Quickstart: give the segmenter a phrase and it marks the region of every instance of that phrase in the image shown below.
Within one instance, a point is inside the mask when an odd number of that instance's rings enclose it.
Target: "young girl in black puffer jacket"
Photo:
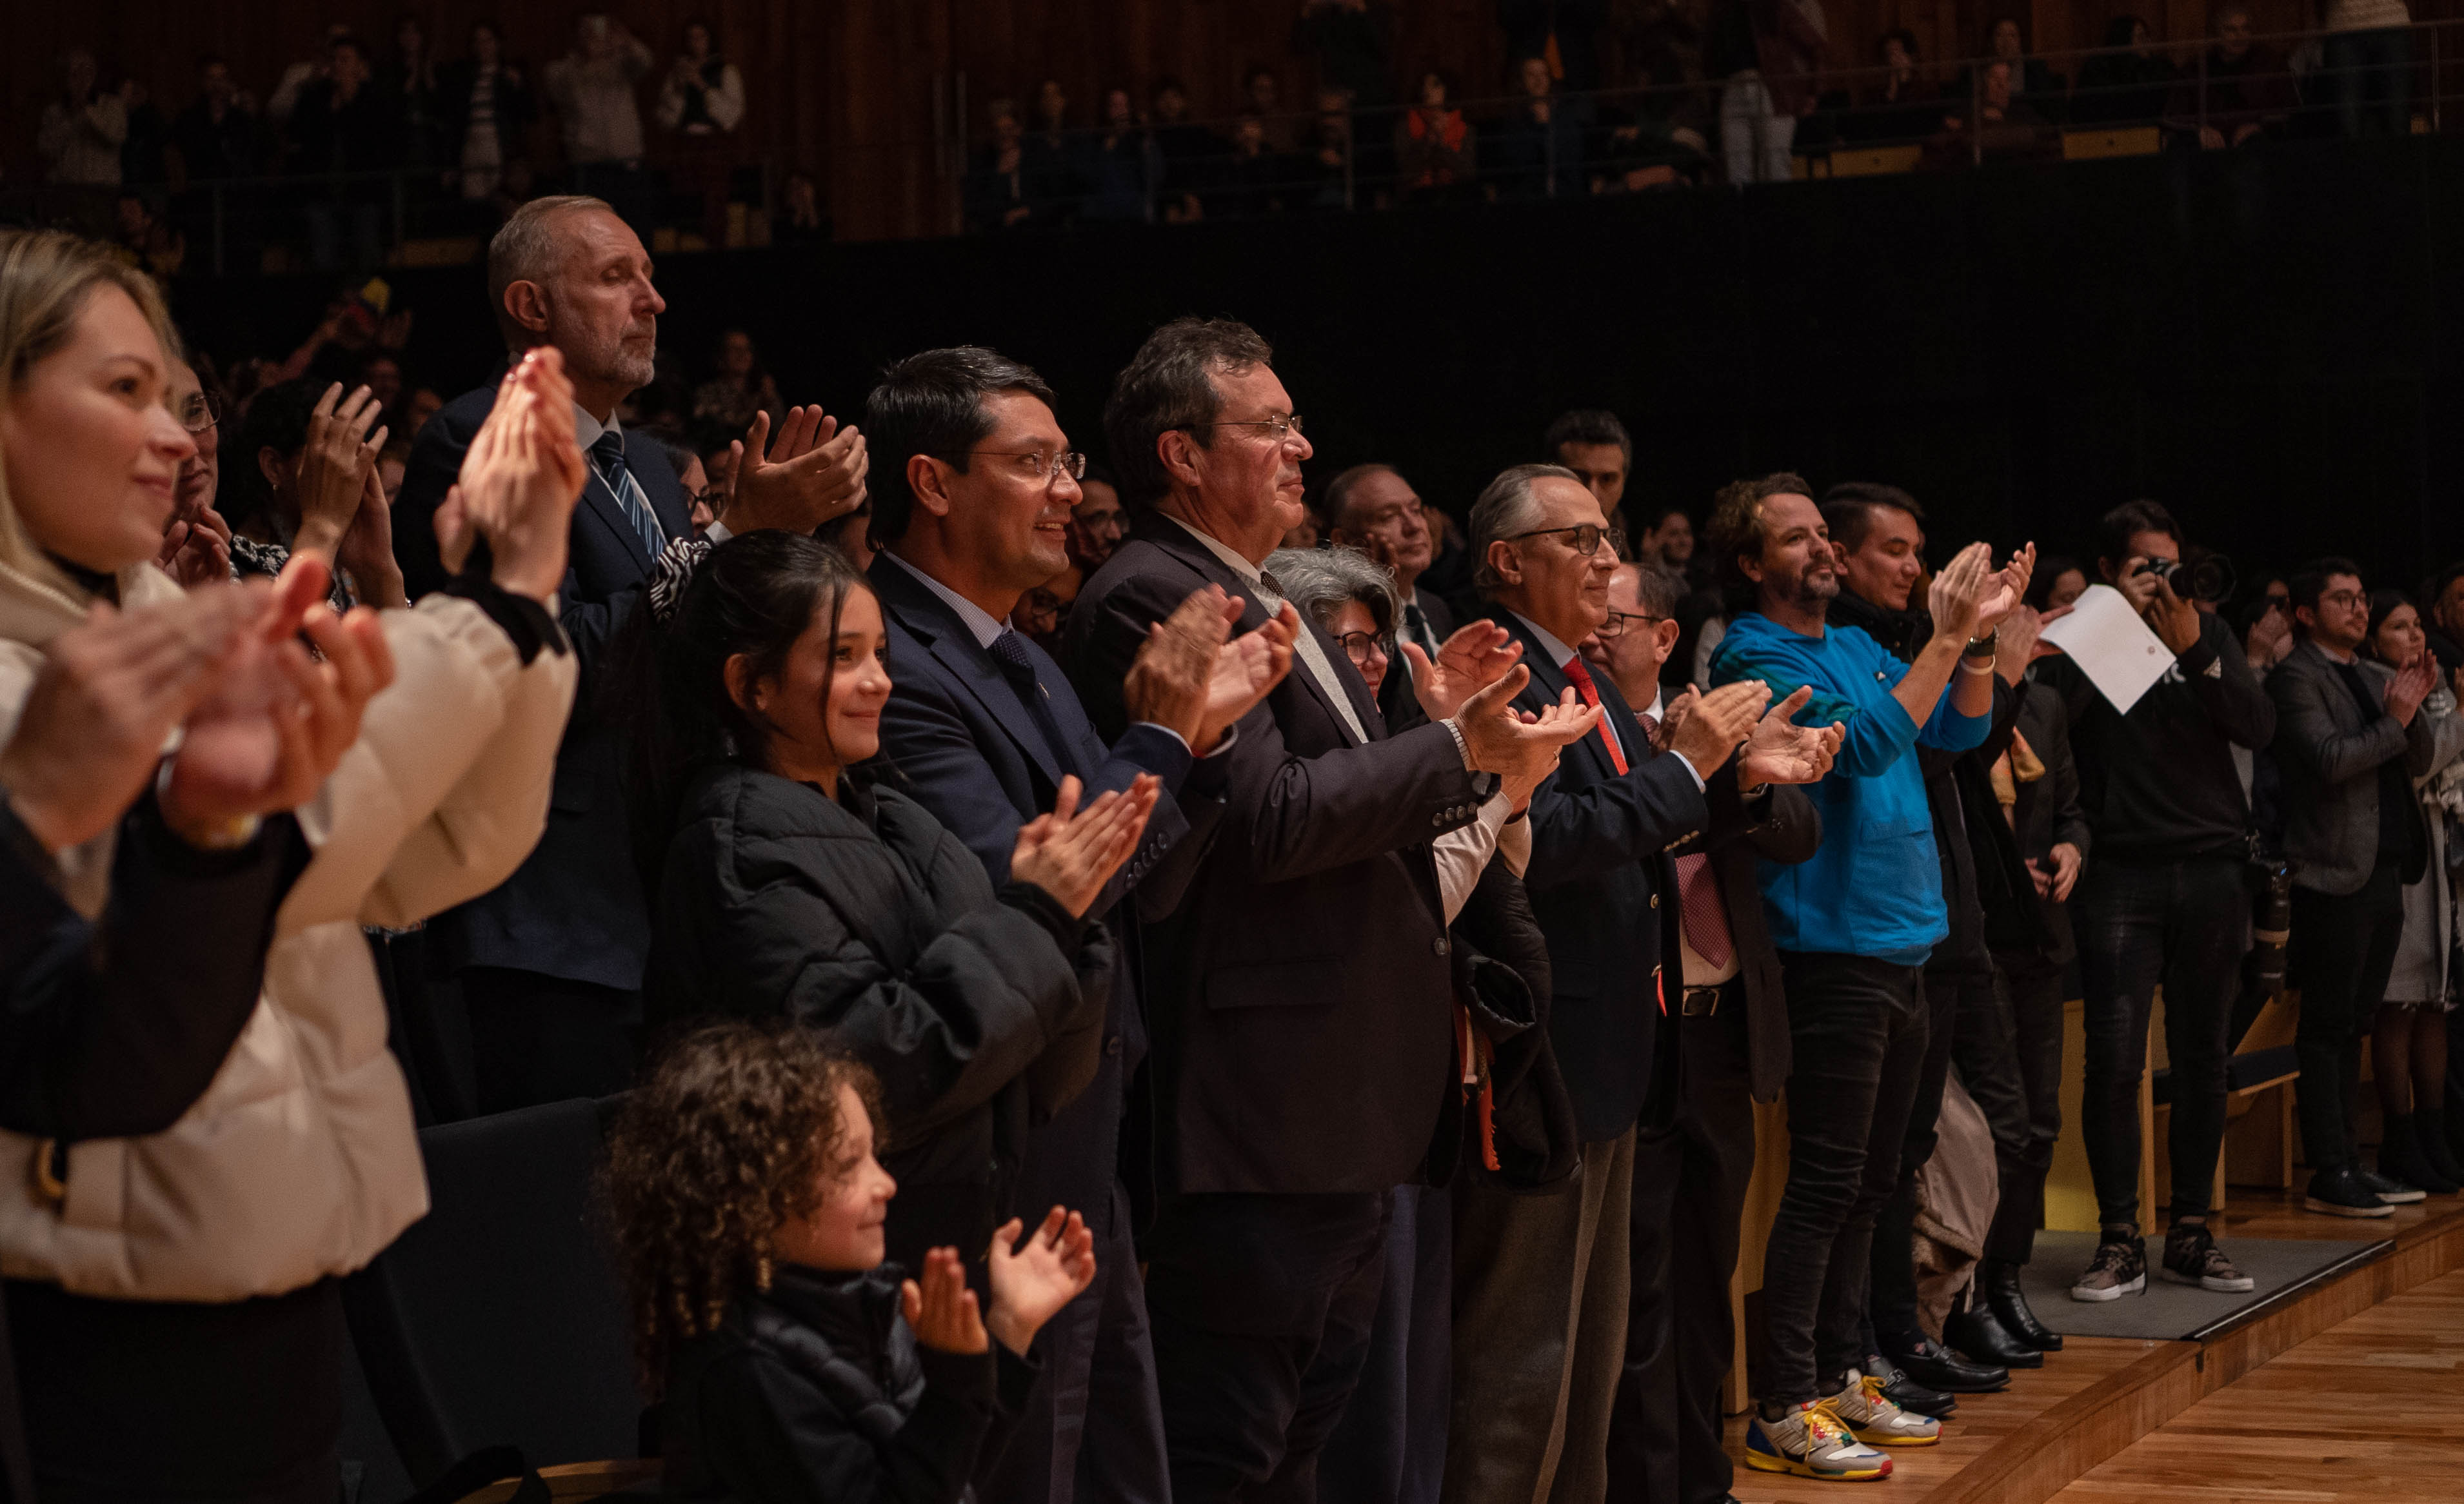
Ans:
[[[874,1156],[879,1093],[871,1072],[795,1024],[715,1023],[679,1040],[628,1100],[611,1134],[605,1186],[649,1387],[661,1393],[665,1494],[676,1501],[831,1500],[833,1504],[956,1504],[979,1458],[998,1450],[1035,1373],[1025,1354],[1035,1331],[1093,1278],[1092,1238],[1078,1216],[1055,1210],[1022,1247],[1017,1220],[998,1232],[988,1257],[989,1310],[981,1315],[955,1248],[931,1250],[916,1280],[884,1260],[883,1219],[897,1187]]]

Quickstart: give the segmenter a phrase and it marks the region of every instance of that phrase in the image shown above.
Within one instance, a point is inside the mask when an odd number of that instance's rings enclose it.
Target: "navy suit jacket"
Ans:
[[[1098,1226],[1111,1206],[1128,1082],[1146,1052],[1135,909],[1161,914],[1176,905],[1222,815],[1227,758],[1194,760],[1184,743],[1156,727],[1133,725],[1108,749],[1056,662],[1030,640],[1025,643],[1049,710],[1074,755],[1075,770],[1062,768],[1013,685],[958,615],[903,566],[883,554],[869,569],[887,621],[891,695],[883,712],[881,755],[927,809],[978,857],[995,884],[1006,883],[1019,827],[1051,808],[1063,775],[1074,770],[1083,780],[1082,805],[1106,792],[1125,791],[1139,774],[1155,773],[1165,785],[1140,844],[1088,911],[1110,925],[1119,941],[1100,1073],[1079,1099],[1035,1133],[1025,1150],[1017,1207],[1029,1217],[1057,1203],[1078,1210]]]
[[[1674,1105],[1655,1073],[1673,1073],[1679,978],[1668,976],[1668,1012],[1661,1011],[1661,966],[1676,970],[1678,915],[1672,848],[1703,834],[1710,823],[1710,804],[1681,757],[1657,755],[1610,676],[1594,674],[1606,722],[1615,728],[1628,760],[1628,773],[1618,775],[1597,730],[1564,750],[1556,771],[1537,788],[1529,808],[1533,852],[1523,881],[1551,952],[1551,1036],[1586,1144],[1610,1140],[1636,1126],[1648,1100]],[[1555,704],[1571,684],[1527,626],[1499,607],[1489,612],[1521,644],[1532,677],[1515,705],[1534,712]]]
[[[623,741],[605,719],[604,689],[596,682],[617,630],[643,598],[652,564],[645,547],[593,467],[571,524],[569,569],[560,595],[560,621],[580,662],[580,688],[559,752],[547,828],[530,857],[503,885],[438,917],[430,926],[447,965],[508,968],[627,991],[640,989],[650,926],[639,880],[622,787]],[[394,537],[407,593],[415,599],[447,581],[431,522],[496,394],[494,383],[456,398],[422,426],[395,506]],[[671,539],[691,536],[690,505],[658,442],[627,429],[625,435],[627,464]]]

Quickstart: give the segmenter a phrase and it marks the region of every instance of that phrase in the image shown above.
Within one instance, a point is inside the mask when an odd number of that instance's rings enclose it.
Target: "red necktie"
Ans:
[[[1597,708],[1601,704],[1594,679],[1578,654],[1570,658],[1563,666],[1564,673],[1586,706]],[[1628,772],[1628,765],[1623,752],[1605,716],[1600,719],[1598,730],[1616,773],[1621,776]]]

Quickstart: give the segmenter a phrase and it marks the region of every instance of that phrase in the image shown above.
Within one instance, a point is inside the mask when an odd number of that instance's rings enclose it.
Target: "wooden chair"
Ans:
[[[2221,1213],[2226,1208],[2228,1183],[2288,1189],[2293,1182],[2295,1131],[2294,1082],[2299,1073],[2292,1046],[2299,1016],[2298,993],[2287,992],[2268,1000],[2227,1062],[2228,1130],[2211,1191],[2211,1210]],[[2152,1069],[2142,1087],[2142,1216],[2149,1218],[2170,1194],[2168,1159],[2156,1150],[2169,1121],[2169,1102],[2160,1101]],[[2161,993],[2151,1025],[2150,1057],[2163,1048]]]

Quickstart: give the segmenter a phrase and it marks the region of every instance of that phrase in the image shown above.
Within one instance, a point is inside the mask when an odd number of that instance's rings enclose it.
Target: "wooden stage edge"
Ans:
[[[2040,1504],[2137,1440],[2278,1355],[2385,1300],[2464,1265],[2464,1200],[2442,1198],[2422,1207],[2399,1209],[2397,1226],[2385,1226],[2387,1243],[2327,1276],[2221,1328],[2204,1341],[2083,1343],[2074,1339],[2074,1362],[2121,1361],[2104,1375],[2075,1385],[2059,1382],[2065,1354],[2049,1355],[2047,1369],[2018,1373],[2007,1394],[1963,1401],[1976,1415],[1953,1422],[1941,1449],[1897,1452],[1898,1475],[1878,1484],[1877,1504]],[[1746,1503],[1866,1497],[1853,1487],[1749,1471],[1740,1465],[1734,1492]],[[2223,1235],[2352,1235],[2364,1230],[2297,1213],[2283,1215],[2228,1216]],[[1978,1426],[1980,1445],[1959,1446],[1965,1422]],[[2029,1389],[2067,1389],[2048,1405]],[[1740,1424],[1731,1426],[1732,1444],[1743,1435]]]

